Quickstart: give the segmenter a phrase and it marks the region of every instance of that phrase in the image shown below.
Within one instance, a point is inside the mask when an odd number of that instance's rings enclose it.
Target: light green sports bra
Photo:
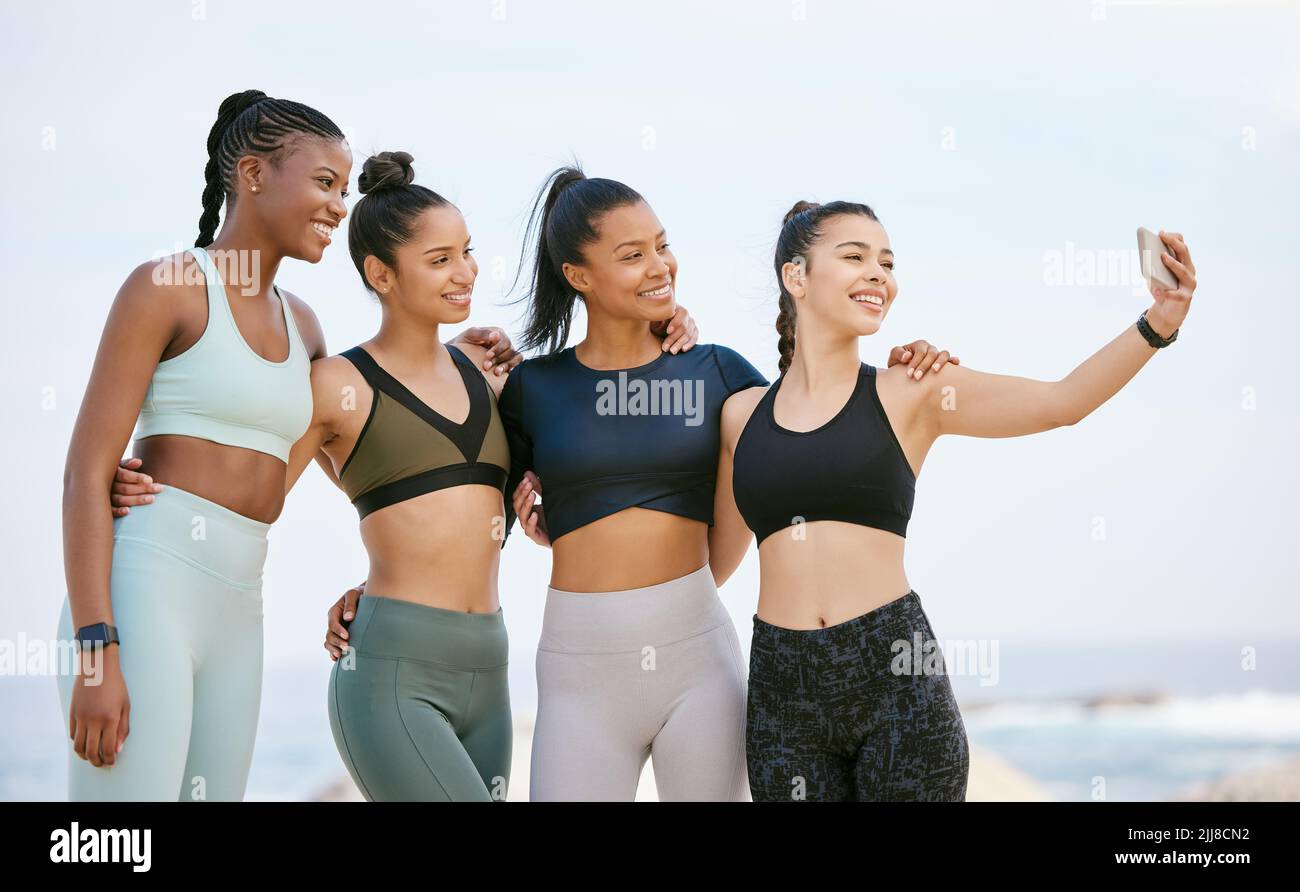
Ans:
[[[289,339],[289,355],[283,362],[272,362],[258,355],[241,336],[229,306],[224,283],[212,259],[203,248],[188,248],[202,269],[207,289],[208,316],[205,330],[197,342],[180,355],[158,362],[142,406],[135,434],[137,439],[163,434],[184,435],[270,454],[287,462],[292,445],[306,430],[312,418],[310,359],[296,327],[293,314],[284,296],[272,285],[281,305]]]

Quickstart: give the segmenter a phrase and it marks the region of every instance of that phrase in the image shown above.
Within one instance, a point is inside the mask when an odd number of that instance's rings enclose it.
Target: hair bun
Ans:
[[[237,95],[235,114],[241,113],[248,108],[268,98],[267,94],[259,90],[249,89]]]
[[[412,166],[413,156],[405,151],[386,151],[368,158],[364,163],[362,172],[358,179],[358,189],[363,194],[369,194],[386,189],[398,188],[411,184],[414,178],[414,171]]]
[[[804,211],[816,208],[820,206],[817,202],[801,201],[796,202],[793,206],[785,215],[782,222],[784,224],[789,222],[795,216]]]

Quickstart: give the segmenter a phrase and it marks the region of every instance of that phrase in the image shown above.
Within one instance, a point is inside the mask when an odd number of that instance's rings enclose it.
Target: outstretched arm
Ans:
[[[1004,437],[1021,436],[1077,423],[1117,393],[1148,362],[1158,349],[1150,345],[1134,323],[1061,380],[1052,382],[978,372],[957,366],[941,379],[930,378],[922,417],[932,435],[955,434],[982,437]],[[1161,236],[1174,251],[1177,259],[1162,255],[1166,264],[1178,278],[1179,288],[1172,291],[1149,285],[1155,302],[1145,316],[1158,335],[1167,338],[1180,327],[1187,314],[1196,284],[1194,264],[1180,234],[1161,232]]]

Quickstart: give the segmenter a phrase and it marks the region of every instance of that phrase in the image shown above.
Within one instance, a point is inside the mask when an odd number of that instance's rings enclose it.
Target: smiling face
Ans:
[[[669,249],[664,228],[647,203],[637,202],[610,210],[594,223],[599,240],[584,246],[582,264],[564,264],[564,273],[570,284],[583,297],[589,311],[603,312],[615,317],[658,321],[670,318],[675,311],[676,258]]]
[[[277,164],[263,162],[255,166],[258,192],[250,195],[248,186],[241,188],[240,202],[253,203],[259,216],[285,256],[316,263],[320,260],[340,222],[348,213],[344,204],[352,163],[351,151],[345,141],[301,135],[293,137]],[[247,172],[245,163],[252,159],[246,156],[240,163],[241,173]]]
[[[387,307],[430,324],[452,324],[464,321],[469,315],[473,288],[478,270],[470,244],[470,237],[463,215],[453,204],[427,208],[412,225],[410,240],[395,249],[396,269],[389,268],[372,255],[365,259],[366,279]]]
[[[879,329],[897,295],[898,287],[894,275],[894,258],[885,229],[878,221],[858,214],[841,214],[823,221],[820,227],[821,235],[811,249],[800,276],[797,263],[785,263],[783,273],[786,288],[796,298],[800,327],[810,323],[829,331],[838,330],[857,336],[874,334]]]

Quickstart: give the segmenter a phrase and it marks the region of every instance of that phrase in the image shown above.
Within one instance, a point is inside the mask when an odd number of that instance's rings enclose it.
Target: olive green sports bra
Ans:
[[[340,354],[353,363],[374,391],[370,412],[354,447],[339,474],[341,484],[362,518],[384,507],[440,489],[467,484],[490,485],[503,492],[510,463],[506,437],[490,385],[471,360],[455,347],[448,346],[466,387],[471,407],[465,422],[457,424],[433,410],[385,370],[359,345]]]

